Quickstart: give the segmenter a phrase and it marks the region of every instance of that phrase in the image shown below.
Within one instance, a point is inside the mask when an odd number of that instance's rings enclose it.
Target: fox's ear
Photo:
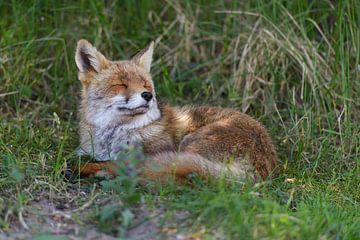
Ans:
[[[103,69],[107,68],[109,65],[109,61],[90,43],[86,40],[82,39],[78,41],[76,51],[75,58],[76,64],[78,68],[80,73],[86,73],[90,71],[100,72]]]
[[[134,56],[131,60],[132,61],[136,64],[144,69],[148,72],[150,72],[153,54],[154,46],[154,42],[152,41],[147,47],[143,49]]]

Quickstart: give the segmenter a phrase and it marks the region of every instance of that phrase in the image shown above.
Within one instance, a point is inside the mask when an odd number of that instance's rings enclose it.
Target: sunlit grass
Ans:
[[[254,186],[229,186],[225,188],[219,183],[196,183],[191,186],[171,186],[137,187],[140,198],[133,202],[118,194],[114,196],[128,203],[120,206],[116,216],[101,219],[103,206],[99,206],[89,221],[99,221],[106,226],[110,222],[121,224],[120,230],[116,227],[105,230],[114,234],[123,233],[135,223],[122,224],[124,213],[141,202],[156,206],[160,202],[167,207],[167,211],[186,210],[191,213],[194,224],[190,231],[205,226],[211,239],[210,231],[218,231],[228,238],[317,239],[353,239],[360,238],[360,157],[359,97],[360,93],[359,69],[360,53],[360,2],[355,0],[331,1],[283,1],[279,0],[233,1],[90,1],[15,1],[0,2],[0,159],[0,230],[9,231],[12,219],[16,219],[45,183],[50,185],[44,189],[52,194],[58,189],[65,189],[68,183],[60,176],[67,163],[78,161],[74,153],[77,146],[77,110],[80,85],[74,62],[74,49],[79,38],[87,38],[108,57],[114,59],[128,58],[151,40],[157,41],[153,69],[153,76],[160,99],[175,104],[202,104],[232,107],[248,113],[261,121],[269,130],[279,153],[282,169],[280,177],[274,181]],[[88,181],[80,182],[78,186],[87,186]],[[134,193],[131,186],[122,190]]]

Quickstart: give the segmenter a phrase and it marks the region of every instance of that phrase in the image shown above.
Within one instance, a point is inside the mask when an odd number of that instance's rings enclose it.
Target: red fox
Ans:
[[[78,77],[82,84],[79,131],[80,135],[80,143],[79,154],[95,156],[97,163],[88,163],[80,167],[80,174],[84,176],[98,173],[104,170],[113,175],[117,174],[112,168],[118,159],[119,154],[128,146],[141,146],[147,158],[138,168],[141,177],[147,180],[156,181],[163,181],[172,177],[180,181],[190,174],[196,174],[203,178],[224,176],[241,180],[248,179],[256,181],[274,176],[278,164],[277,155],[271,140],[265,128],[258,122],[246,114],[234,110],[215,107],[197,106],[174,107],[158,104],[150,71],[154,46],[154,41],[129,60],[115,61],[110,61],[86,40],[80,40],[77,44],[75,59],[79,71]]]

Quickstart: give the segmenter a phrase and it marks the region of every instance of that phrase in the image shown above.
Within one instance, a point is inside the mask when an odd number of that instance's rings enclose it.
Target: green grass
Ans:
[[[121,236],[136,223],[131,212],[140,203],[156,208],[158,204],[165,205],[169,220],[173,211],[186,210],[190,212],[192,224],[184,230],[191,233],[205,227],[204,237],[212,240],[214,231],[230,239],[360,239],[360,127],[358,123],[360,115],[360,2],[355,0],[327,1],[284,0],[226,1],[173,1],[143,1],[21,1],[0,1],[0,115],[0,232],[11,232],[12,223],[22,216],[24,208],[42,191],[52,200],[57,194],[66,195],[68,183],[61,174],[67,163],[79,160],[73,153],[77,146],[77,111],[80,85],[74,61],[74,51],[77,39],[86,38],[111,59],[127,59],[151,40],[158,40],[152,72],[160,99],[175,104],[203,104],[232,107],[245,112],[258,119],[269,129],[279,154],[282,168],[280,176],[273,181],[253,186],[236,184],[224,187],[221,181],[208,183],[197,181],[191,186],[136,186],[136,180],[127,178],[97,183],[99,194],[104,198],[116,199],[123,203],[111,206],[115,210],[110,214],[106,203],[97,205],[88,219],[79,220],[85,227],[88,221],[98,223],[99,230]],[[93,181],[78,179],[78,189],[91,188]]]

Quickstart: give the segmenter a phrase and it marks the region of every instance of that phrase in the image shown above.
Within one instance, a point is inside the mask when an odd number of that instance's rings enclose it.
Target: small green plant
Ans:
[[[187,232],[196,232],[199,228],[204,229],[213,237],[236,239],[360,239],[360,137],[360,73],[359,69],[360,59],[360,0],[325,1],[285,0],[220,1],[216,0],[152,1],[145,0],[127,1],[25,1],[0,1],[0,239],[9,237],[7,233],[14,234],[13,226],[21,226],[20,217],[30,227],[33,219],[28,219],[35,202],[45,198],[52,202],[59,198],[74,208],[87,200],[83,193],[100,180],[76,179],[75,183],[66,181],[60,176],[67,164],[75,163],[80,159],[73,153],[78,146],[77,111],[80,85],[74,61],[74,51],[77,39],[86,38],[111,59],[127,59],[152,40],[157,40],[152,73],[159,100],[176,105],[197,104],[232,107],[252,115],[267,127],[275,143],[282,165],[281,176],[273,182],[255,186],[236,184],[226,187],[220,182],[209,183],[197,179],[189,185],[181,186],[170,183],[151,188],[140,184],[138,176],[124,166],[119,167],[119,175],[116,179],[103,180],[97,189],[99,198],[83,211],[95,211],[94,224],[88,219],[71,215],[79,229],[100,229],[104,232],[122,236],[130,229],[141,224],[136,220],[138,207],[145,205],[156,211],[161,223],[158,232],[169,222],[183,226]],[[170,214],[186,210],[190,216],[189,225],[178,221]]]
[[[142,197],[141,191],[139,189],[139,181],[141,180],[137,174],[137,167],[146,159],[142,151],[141,147],[134,148],[133,146],[119,153],[117,164],[116,171],[117,176],[112,179],[102,180],[100,183],[104,192],[111,193],[113,196],[112,201],[104,206],[99,211],[98,218],[100,230],[108,232],[111,231],[116,234],[120,235],[124,235],[127,228],[131,226],[134,215],[132,212],[131,207],[141,203]],[[120,159],[126,159],[127,163],[126,164]],[[117,230],[114,226],[118,226]]]

